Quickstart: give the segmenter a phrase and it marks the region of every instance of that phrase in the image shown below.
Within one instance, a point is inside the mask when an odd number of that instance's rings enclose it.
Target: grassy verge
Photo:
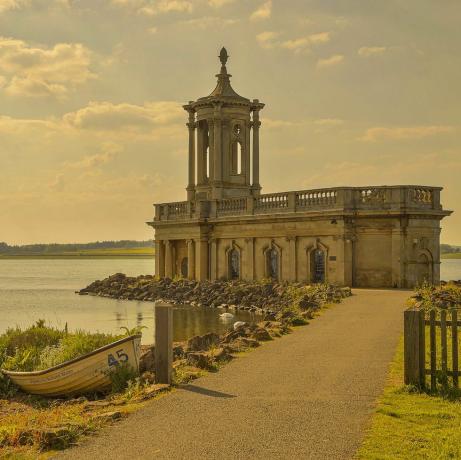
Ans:
[[[444,259],[461,259],[461,253],[444,253],[446,254],[441,254],[441,258]]]
[[[138,248],[116,248],[94,249],[87,249],[75,251],[68,251],[44,253],[16,254],[0,254],[0,259],[51,259],[84,258],[118,258],[122,257],[131,258],[154,258],[154,249],[147,247],[140,247]]]
[[[461,401],[450,401],[439,396],[413,392],[412,389],[403,386],[403,338],[398,347],[394,360],[391,365],[388,381],[383,394],[379,400],[370,428],[362,445],[357,454],[356,458],[361,459],[401,460],[414,459],[456,459],[461,458]]]

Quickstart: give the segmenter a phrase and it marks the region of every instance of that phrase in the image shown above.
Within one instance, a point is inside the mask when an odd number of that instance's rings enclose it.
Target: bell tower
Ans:
[[[217,85],[211,94],[183,106],[190,116],[187,125],[189,132],[189,168],[187,192],[187,200],[206,200],[259,195],[261,188],[259,181],[259,129],[261,124],[259,120],[259,111],[265,106],[256,99],[252,101],[237,94],[229,83],[231,75],[227,73],[226,63],[229,57],[226,49],[222,47],[219,57],[221,64],[220,73],[216,75]]]

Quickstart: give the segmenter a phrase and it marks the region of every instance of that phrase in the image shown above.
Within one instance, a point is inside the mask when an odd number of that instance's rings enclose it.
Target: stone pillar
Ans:
[[[242,158],[242,172],[245,177],[245,185],[251,186],[252,182],[251,173],[251,149],[250,145],[251,141],[250,140],[251,122],[245,122],[245,141],[243,153]]]
[[[223,165],[222,157],[223,159],[222,125],[223,127],[221,109],[221,103],[214,104],[213,149],[212,164],[210,167],[213,180],[212,199],[218,199],[222,198],[222,191],[221,191],[223,176]]]
[[[187,244],[188,264],[188,279],[192,280],[195,279],[195,244],[193,240],[187,240]]]
[[[203,123],[198,121],[197,126],[197,184],[202,186],[205,182],[206,169],[204,169],[204,136]]]
[[[289,249],[288,253],[289,259],[289,279],[287,279],[291,282],[296,282],[297,280],[297,256],[296,245],[297,241],[295,236],[286,237],[289,244]]]
[[[205,153],[204,158],[208,161],[208,165],[205,165],[205,172],[208,167],[208,178],[210,184],[214,179],[214,174],[215,152],[215,124],[214,120],[210,119],[206,121],[208,122],[209,136],[208,143],[209,141],[209,152],[208,159]]]
[[[208,239],[199,239],[195,241],[196,247],[196,280],[201,281],[208,279],[208,258],[209,254],[208,245]]]
[[[402,229],[399,221],[392,230],[391,251],[392,251],[391,258],[391,267],[392,287],[400,288],[405,287],[404,282],[404,275],[403,270],[402,257],[405,257],[404,250],[404,238],[402,234]]]
[[[172,278],[173,278],[173,270],[172,249],[172,244],[169,240],[165,240],[165,277]]]
[[[245,258],[245,273],[244,275],[246,280],[251,281],[255,279],[254,252],[254,238],[245,238],[246,245]]]
[[[187,196],[188,200],[193,200],[195,196],[195,164],[196,160],[195,143],[195,131],[196,127],[195,118],[195,113],[193,110],[189,110],[189,121],[187,125],[189,133],[189,144],[188,167],[188,177]]]
[[[218,267],[217,240],[215,239],[211,239],[210,242],[210,279],[215,281],[218,277]]]
[[[165,250],[163,241],[159,240],[155,240],[155,275],[160,278],[163,278],[165,275]]]
[[[261,123],[259,120],[259,109],[255,109],[253,112],[253,124],[252,122],[253,130],[253,181],[252,186],[255,191],[259,192],[261,188],[259,181],[259,130]]]

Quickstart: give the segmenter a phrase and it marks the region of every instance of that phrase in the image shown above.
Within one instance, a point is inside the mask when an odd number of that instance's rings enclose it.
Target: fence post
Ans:
[[[417,309],[409,309],[404,312],[404,380],[406,385],[415,385],[421,388],[425,387],[425,356],[424,323],[424,311]]]
[[[156,382],[159,383],[171,384],[172,374],[173,352],[173,312],[172,305],[164,303],[157,303],[155,306],[155,370]]]

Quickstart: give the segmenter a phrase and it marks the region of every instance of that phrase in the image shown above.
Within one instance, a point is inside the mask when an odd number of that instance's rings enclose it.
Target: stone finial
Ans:
[[[225,47],[222,47],[221,52],[220,50],[219,58],[222,65],[225,66],[227,62],[229,56]]]

